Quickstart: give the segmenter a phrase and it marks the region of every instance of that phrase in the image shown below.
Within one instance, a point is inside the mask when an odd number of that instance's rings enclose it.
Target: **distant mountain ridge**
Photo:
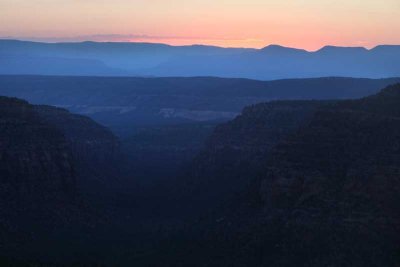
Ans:
[[[172,46],[164,44],[142,43],[104,43],[92,42],[70,43],[44,43],[13,40],[0,40],[0,61],[9,63],[0,66],[0,74],[31,74],[54,75],[70,75],[83,76],[87,75],[104,76],[156,76],[160,77],[169,76],[211,76],[268,80],[291,78],[307,78],[327,76],[361,77],[368,78],[384,78],[396,76],[400,76],[400,45],[380,45],[368,50],[362,47],[348,47],[326,46],[314,52],[275,45],[270,45],[260,49],[238,48],[225,48],[213,46],[198,45],[184,46]]]
[[[160,125],[195,122],[226,121],[233,118],[246,106],[267,101],[280,100],[304,100],[357,98],[376,93],[381,88],[393,83],[400,82],[400,78],[380,79],[324,78],[279,80],[275,81],[261,81],[245,79],[233,79],[206,77],[172,78],[86,77],[26,76],[0,76],[0,95],[11,96],[25,99],[34,104],[59,106],[66,108],[73,112],[87,116],[108,127],[120,135],[129,132],[129,127],[134,127],[146,125]]]

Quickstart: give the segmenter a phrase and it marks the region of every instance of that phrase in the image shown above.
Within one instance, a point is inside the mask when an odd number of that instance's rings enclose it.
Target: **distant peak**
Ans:
[[[346,47],[336,46],[328,45],[323,47],[319,50],[316,52],[327,52],[344,51],[349,51],[353,52],[358,51],[362,52],[365,51],[369,51],[364,47]]]
[[[285,47],[280,45],[274,44],[270,44],[272,45],[269,45],[263,48],[264,49],[290,49],[289,47]]]
[[[279,45],[273,44],[271,44],[261,49],[261,51],[281,52],[293,51],[302,52],[306,52],[306,50],[294,48],[287,47]]]
[[[390,52],[397,51],[395,52],[400,51],[400,45],[379,45],[371,49],[371,51],[386,51]]]
[[[400,45],[377,45],[377,46],[372,49],[381,48],[400,48]]]

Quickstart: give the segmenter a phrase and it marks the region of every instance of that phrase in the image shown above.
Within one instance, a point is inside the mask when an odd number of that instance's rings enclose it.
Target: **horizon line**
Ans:
[[[150,42],[128,41],[95,41],[91,40],[63,41],[55,41],[35,40],[31,38],[26,38],[4,37],[0,36],[0,41],[9,41],[28,42],[32,43],[53,44],[70,44],[93,43],[103,43],[126,44],[141,44],[162,45],[172,47],[191,47],[196,46],[211,47],[225,49],[239,49],[258,50],[262,50],[269,47],[278,47],[296,50],[302,50],[308,52],[316,52],[326,48],[332,47],[337,48],[361,48],[370,51],[378,47],[385,46],[400,46],[400,44],[378,44],[370,48],[363,46],[351,46],[329,45],[331,44],[324,45],[319,48],[315,50],[311,50],[297,47],[293,47],[272,43],[260,48],[248,47],[232,46],[226,46],[210,45],[198,43],[189,44],[181,45],[175,45],[166,43],[158,42]]]

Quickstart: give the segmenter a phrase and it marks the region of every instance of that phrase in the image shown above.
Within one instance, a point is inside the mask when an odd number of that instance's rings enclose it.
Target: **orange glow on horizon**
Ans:
[[[295,0],[176,0],[167,1],[163,0],[112,0],[101,0],[73,1],[67,0],[0,0],[0,37],[51,42],[66,41],[123,41],[161,43],[173,45],[185,45],[198,44],[228,47],[244,47],[259,48],[274,44],[311,50],[316,50],[326,45],[349,46],[362,46],[370,48],[380,44],[400,44],[400,0],[309,0],[305,1]]]

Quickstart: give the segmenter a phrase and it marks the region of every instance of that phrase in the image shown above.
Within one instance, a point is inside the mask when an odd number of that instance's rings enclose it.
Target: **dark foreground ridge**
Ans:
[[[119,148],[124,145],[107,129],[83,116],[71,114],[65,110],[48,106],[35,106],[13,98],[0,97],[1,157],[0,166],[1,210],[1,258],[7,255],[7,262],[22,261],[21,266],[84,266],[96,264],[131,266],[200,266],[357,266],[398,266],[400,237],[400,196],[400,83],[386,87],[381,92],[360,99],[344,100],[314,100],[276,101],[248,106],[236,119],[217,126],[204,147],[178,177],[167,177],[155,187],[134,187],[138,173],[128,171],[130,179],[123,179],[125,167],[131,164],[119,155]],[[136,135],[142,141],[131,144],[135,151],[144,151],[150,146],[161,152],[163,133],[189,132],[199,140],[204,138],[210,129],[205,127],[152,128],[150,139],[141,132]],[[181,140],[172,139],[168,151],[181,151]],[[162,165],[155,159],[153,169]],[[197,151],[200,142],[192,144]]]
[[[400,211],[398,207],[400,184],[400,83],[387,88],[375,95],[358,100],[350,100],[315,104],[304,102],[280,102],[258,105],[247,109],[234,121],[218,128],[210,139],[210,143],[197,165],[195,181],[206,179],[206,183],[220,187],[209,189],[219,192],[222,199],[232,192],[232,184],[245,180],[248,188],[215,214],[214,232],[203,239],[202,246],[206,247],[218,242],[218,252],[206,251],[221,256],[219,263],[204,261],[206,266],[300,266],[396,266],[399,261],[399,241]],[[300,116],[299,107],[307,107],[307,116]],[[293,129],[290,134],[286,134],[287,124]],[[250,164],[250,172],[241,173]],[[275,109],[276,114],[270,112]]]
[[[88,118],[72,114],[65,110],[48,106],[34,106],[25,101],[14,98],[0,97],[0,178],[0,212],[1,216],[0,229],[0,245],[3,249],[1,257],[10,249],[10,255],[22,253],[21,249],[36,243],[45,236],[57,235],[72,227],[87,227],[101,223],[103,216],[97,216],[86,200],[89,193],[103,183],[110,183],[116,176],[116,166],[111,173],[109,166],[103,163],[114,165],[113,161],[118,155],[118,140],[111,132]]]

